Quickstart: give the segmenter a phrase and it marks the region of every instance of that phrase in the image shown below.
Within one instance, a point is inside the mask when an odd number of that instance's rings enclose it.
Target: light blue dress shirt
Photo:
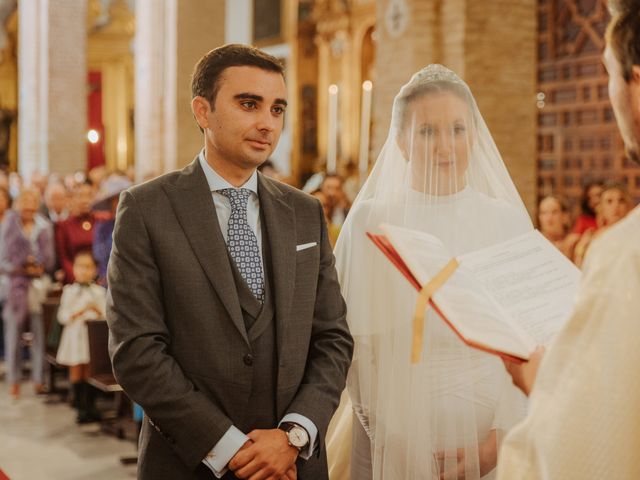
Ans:
[[[221,478],[226,472],[228,463],[249,439],[246,435],[236,427],[232,425],[203,460],[204,464],[211,469],[217,478]],[[202,151],[199,156],[199,162],[205,174],[212,196],[221,230],[226,243],[228,222],[231,214],[231,207],[229,199],[216,191],[234,187],[214,170],[207,162]],[[247,219],[250,227],[256,236],[262,260],[262,245],[257,176],[257,171],[254,171],[248,181],[239,188],[247,188],[253,192],[249,199],[247,206]],[[306,429],[310,438],[309,446],[298,455],[306,461],[312,454],[316,444],[317,428],[311,420],[301,414],[291,413],[284,416],[280,422],[291,422],[299,425]]]

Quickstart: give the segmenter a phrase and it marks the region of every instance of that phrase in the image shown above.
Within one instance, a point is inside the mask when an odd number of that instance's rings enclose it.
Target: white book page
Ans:
[[[547,345],[568,319],[573,309],[573,301],[577,293],[581,273],[565,256],[538,231],[535,230],[529,233],[487,248],[464,255],[459,258],[460,263],[472,272],[510,316],[534,338],[537,344]]]
[[[461,264],[452,276],[433,296],[433,300],[447,319],[466,341],[480,345],[488,349],[502,352],[522,358],[528,358],[530,353],[535,349],[536,343],[519,325],[511,319],[509,314],[491,295],[471,271]],[[452,258],[442,243],[435,237],[426,233],[385,224],[380,227],[418,281],[423,285],[430,281]]]

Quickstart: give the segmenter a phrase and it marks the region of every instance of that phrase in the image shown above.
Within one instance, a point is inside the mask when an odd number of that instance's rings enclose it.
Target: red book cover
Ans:
[[[391,262],[405,277],[418,292],[422,291],[422,287],[401,257],[387,238],[383,235],[367,232],[366,234]],[[485,352],[499,356],[507,360],[519,363],[526,360],[498,351],[486,347],[463,337],[453,324],[447,318],[430,298],[429,304],[443,320],[465,344]]]

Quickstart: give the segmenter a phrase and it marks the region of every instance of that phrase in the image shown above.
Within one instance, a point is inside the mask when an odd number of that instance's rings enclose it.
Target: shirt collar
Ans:
[[[204,150],[202,150],[198,157],[208,183],[210,191],[214,192],[215,191],[228,188],[236,188],[221,176],[209,165],[204,156]],[[258,196],[258,189],[257,170],[254,170],[250,178],[239,188],[245,188],[250,190]]]

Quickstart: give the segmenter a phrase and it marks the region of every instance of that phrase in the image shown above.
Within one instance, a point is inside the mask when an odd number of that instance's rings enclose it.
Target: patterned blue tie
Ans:
[[[260,302],[264,302],[264,281],[259,247],[256,236],[249,226],[247,215],[247,203],[252,191],[244,188],[230,188],[217,191],[229,199],[231,206],[231,213],[228,224],[227,233],[227,248],[242,277],[254,295]]]

